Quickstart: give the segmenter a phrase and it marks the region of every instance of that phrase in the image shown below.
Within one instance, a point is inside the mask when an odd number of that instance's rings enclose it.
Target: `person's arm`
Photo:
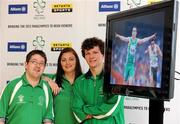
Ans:
[[[43,89],[45,93],[46,99],[46,108],[45,113],[43,117],[43,123],[46,124],[51,124],[52,123],[54,119],[53,106],[53,99],[52,94],[50,88],[49,86],[48,88],[48,84],[44,83],[43,85]]]
[[[121,39],[120,40],[125,42],[129,42],[129,38],[127,37],[123,37],[125,36],[120,35],[115,32],[115,38]]]
[[[12,82],[9,82],[9,83],[2,92],[1,94],[0,92],[0,124],[2,123],[3,124],[5,123],[5,120],[6,118],[9,105],[9,103],[11,96],[12,92],[11,89],[13,89],[10,83]]]
[[[124,97],[119,95],[115,95],[113,96],[108,100],[100,105],[95,106],[89,105],[87,105],[83,106],[83,110],[86,114],[90,114],[93,115],[93,118],[100,119],[106,118],[115,114],[120,111],[123,111],[120,113],[124,113],[123,110],[124,112],[124,107],[123,109],[124,103]]]
[[[57,95],[60,91],[61,88],[59,87],[55,81],[52,80],[55,78],[55,74],[43,74],[43,79],[48,82],[48,83],[51,88],[54,95]]]
[[[156,33],[154,33],[154,34],[148,37],[146,37],[142,39],[138,39],[138,44],[142,44],[156,37]]]
[[[71,103],[72,108],[74,116],[75,116],[76,120],[80,123],[81,123],[88,119],[92,118],[93,117],[89,114],[84,113],[82,107],[83,109],[83,107],[85,104],[82,99],[82,97],[79,92],[80,88],[76,85],[76,83],[75,81],[73,88],[73,95]]]
[[[43,76],[43,79],[48,82],[48,83],[51,88],[54,95],[56,95],[60,92],[61,88],[59,87],[58,87],[57,83],[50,78],[46,76]]]
[[[150,53],[149,52],[149,48],[148,46],[147,50],[145,50],[144,54]]]

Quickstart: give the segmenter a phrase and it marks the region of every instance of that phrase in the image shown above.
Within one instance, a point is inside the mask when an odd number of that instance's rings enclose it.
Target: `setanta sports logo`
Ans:
[[[27,50],[27,43],[25,42],[8,42],[8,52],[26,52]]]
[[[69,47],[67,48],[72,47],[72,43],[70,42],[52,42],[51,45],[51,51],[59,51],[64,50],[62,49]]]
[[[28,12],[28,5],[26,4],[15,4],[13,5],[8,5],[8,14],[27,14]]]
[[[72,12],[73,10],[73,4],[52,4],[52,13],[56,13],[67,12]]]
[[[164,1],[162,0],[148,0],[148,4],[151,4],[157,2]]]
[[[99,2],[99,12],[103,12],[114,11],[120,11],[120,1],[113,1],[111,2]]]

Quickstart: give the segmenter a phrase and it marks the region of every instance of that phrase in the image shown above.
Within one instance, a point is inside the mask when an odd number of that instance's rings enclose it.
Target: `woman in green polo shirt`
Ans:
[[[56,83],[60,88],[60,92],[55,96],[54,97],[54,116],[55,116],[54,120],[54,124],[75,124],[77,123],[76,119],[75,119],[71,109],[71,104],[72,90],[72,86],[76,78],[82,74],[80,63],[79,59],[77,54],[73,48],[66,48],[62,50],[59,56],[58,61],[56,76],[54,78]],[[49,81],[51,87],[53,90],[52,86],[53,81]]]

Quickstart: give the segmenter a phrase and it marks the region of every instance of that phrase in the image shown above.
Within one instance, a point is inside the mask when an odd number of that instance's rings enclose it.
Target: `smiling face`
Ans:
[[[90,68],[99,68],[97,67],[102,66],[104,58],[104,57],[100,50],[98,46],[94,46],[96,47],[91,48],[93,49],[85,50],[85,57],[86,61],[88,64]]]
[[[39,79],[43,72],[44,72],[45,66],[45,60],[42,56],[38,54],[34,54],[34,56],[33,54],[28,62],[25,62],[25,66],[26,74],[27,76],[35,79]]]
[[[61,58],[60,63],[62,67],[62,68],[64,71],[64,73],[68,73],[75,72],[76,63],[76,59],[73,53],[71,52],[66,52],[65,54],[64,52]]]

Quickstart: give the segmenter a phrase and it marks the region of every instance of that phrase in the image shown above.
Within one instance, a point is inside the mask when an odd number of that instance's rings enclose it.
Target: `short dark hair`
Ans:
[[[63,78],[64,72],[64,71],[61,64],[60,64],[62,56],[64,53],[70,52],[74,55],[76,59],[75,72],[75,79],[81,75],[82,73],[82,71],[79,58],[77,54],[73,48],[64,48],[59,55],[57,65],[57,69],[55,82],[59,85],[58,86],[63,88],[62,85]]]
[[[45,65],[47,62],[47,58],[45,53],[41,50],[33,50],[29,52],[26,56],[26,62],[28,63],[33,55],[37,54],[43,57],[45,61]]]
[[[100,50],[100,51],[104,56],[104,42],[100,39],[96,37],[91,37],[93,38],[88,38],[83,41],[81,48],[82,56],[85,57],[85,50],[89,50],[95,47],[96,46],[98,46]]]
[[[156,37],[154,37],[150,39],[150,42],[155,42],[156,41]]]

